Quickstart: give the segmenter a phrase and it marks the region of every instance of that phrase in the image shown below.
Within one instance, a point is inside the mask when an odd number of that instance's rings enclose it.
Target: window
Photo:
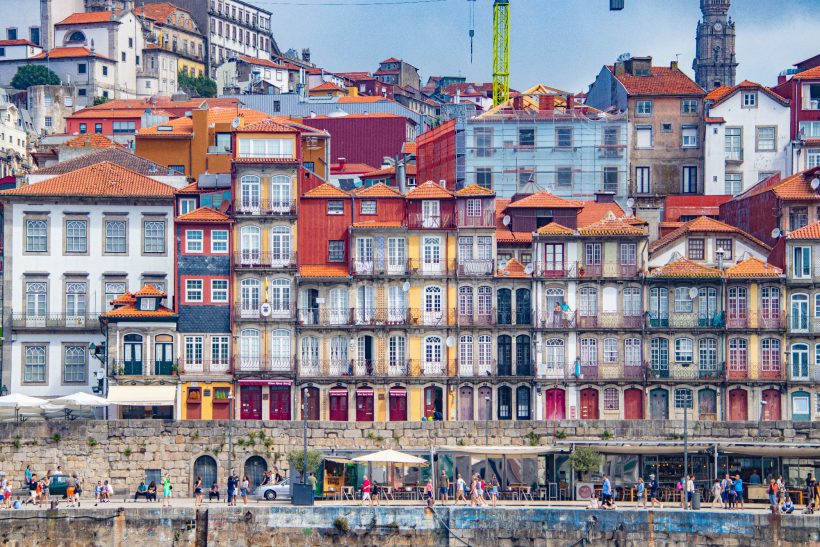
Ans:
[[[653,147],[653,128],[650,126],[636,126],[636,142],[635,147],[638,149],[649,149]]]
[[[677,338],[675,341],[675,362],[680,363],[693,363],[693,340],[688,338]]]
[[[84,282],[70,282],[65,284],[65,313],[67,317],[83,320],[86,312],[86,304],[87,284]]]
[[[757,91],[748,91],[743,93],[742,100],[742,104],[744,108],[757,108]]]
[[[228,280],[220,279],[211,280],[211,301],[215,303],[223,303],[228,302]]]
[[[811,247],[793,247],[793,274],[795,278],[805,278],[811,276]]]
[[[604,397],[604,410],[609,411],[615,411],[619,410],[619,393],[617,388],[609,387],[604,389],[603,395]]]
[[[165,253],[165,221],[144,221],[143,241],[144,253],[155,253],[160,254]]]
[[[78,63],[77,70],[79,75],[80,74],[86,74],[87,70],[87,66],[86,63]]]
[[[621,243],[619,247],[619,256],[620,264],[626,266],[632,266],[636,265],[637,259],[637,244],[633,243]]]
[[[705,260],[705,240],[700,238],[689,238],[688,243],[688,258],[694,260]]]
[[[203,250],[203,230],[186,230],[185,234],[186,246],[185,248],[187,253],[201,253]]]
[[[558,148],[571,148],[573,145],[573,128],[563,127],[559,127],[554,131],[556,131],[555,138],[555,146]]]
[[[717,340],[713,338],[703,338],[699,340],[699,370],[706,372],[717,370]]]
[[[625,287],[623,290],[623,310],[624,316],[628,316],[633,317],[642,315],[642,298],[641,289],[638,287]]]
[[[580,341],[580,361],[582,366],[597,366],[598,361],[597,348],[597,340],[593,338],[582,338]]]
[[[642,193],[640,194],[650,193],[650,167],[636,167],[635,189],[636,193]]]
[[[699,109],[699,103],[697,99],[681,99],[681,112],[685,114],[697,114]]]
[[[650,345],[650,365],[653,370],[668,370],[668,340],[664,338],[652,338]]]
[[[725,195],[736,195],[742,192],[742,173],[728,173],[728,171],[725,175]]]
[[[40,43],[40,28],[38,27],[31,27],[30,30],[30,41],[35,44],[39,45]]]
[[[344,241],[335,241],[328,241],[328,262],[344,262],[345,258],[345,250]]]
[[[101,123],[95,123],[95,134],[102,134],[103,132],[103,124]]]
[[[228,253],[228,230],[212,230],[211,235],[211,253]]]
[[[196,209],[196,198],[184,198],[179,200],[179,215],[184,215]]]
[[[108,74],[108,67],[106,66],[102,66],[102,74],[103,76],[107,76]]]
[[[682,193],[689,193],[693,194],[698,192],[698,168],[695,166],[683,166],[682,187]]]
[[[46,116],[44,120],[45,127],[49,128],[53,127],[53,118],[50,116]]]
[[[111,302],[126,292],[126,282],[104,282],[105,302],[105,310],[109,312],[112,308]]]
[[[518,133],[518,142],[519,146],[526,147],[535,147],[535,128],[519,128]]]
[[[493,189],[493,177],[492,168],[486,167],[480,167],[476,169],[476,182],[478,185],[488,189]]]
[[[293,140],[282,138],[244,138],[239,140],[239,157],[264,158],[285,158],[289,159],[294,157],[293,144]]]
[[[691,409],[693,408],[693,403],[692,390],[687,388],[676,388],[674,396],[675,400],[675,409],[682,409],[686,408]]]
[[[473,260],[473,236],[458,236],[458,258],[463,261]]]
[[[641,116],[648,116],[652,114],[653,110],[653,102],[649,100],[640,100],[636,102],[636,115]]]
[[[672,123],[662,123],[661,126],[661,132],[664,133],[670,133],[673,131],[673,127]]]
[[[682,126],[682,147],[686,148],[690,148],[697,147],[698,143],[698,130],[697,126]]]
[[[528,184],[536,182],[536,172],[534,167],[530,166],[527,166],[518,168],[518,187],[520,188]]]
[[[171,164],[173,165],[168,165],[168,168],[169,172],[174,173],[181,175],[185,174],[185,167],[182,165],[175,165]]]
[[[8,27],[6,33],[7,31],[7,39],[10,40],[15,40],[18,38],[17,29],[13,27]]]
[[[203,336],[186,336],[184,340],[185,348],[185,365],[201,365],[203,362]]]
[[[71,345],[64,347],[63,365],[63,383],[86,383],[86,346]]]
[[[559,186],[571,187],[573,183],[573,171],[571,167],[556,167],[556,184]]]
[[[739,127],[727,127],[725,130],[725,159],[729,161],[740,161],[743,159],[742,142],[742,129]]]
[[[693,313],[693,301],[689,295],[690,287],[677,287],[675,290],[675,313]]]
[[[23,375],[23,383],[46,383],[46,346],[27,346],[25,349],[25,359]]]
[[[619,177],[618,167],[603,167],[603,192],[617,192],[618,189]]]
[[[122,220],[105,220],[105,252],[111,254],[121,254],[126,253],[127,244],[126,227],[126,221]]]
[[[604,363],[618,363],[618,340],[615,338],[605,338],[603,346],[603,353]]]
[[[132,121],[116,121],[112,123],[113,133],[116,134],[131,134],[136,132],[136,122]]]
[[[121,52],[121,60],[124,64],[127,60],[127,57],[126,52]]]
[[[187,279],[186,282],[186,302],[202,302],[203,298],[203,281],[200,279]]]
[[[716,249],[723,249],[723,260],[732,260],[733,250],[733,240],[730,238],[716,238]]]
[[[475,128],[474,133],[474,137],[476,153],[476,157],[490,157],[494,152],[492,144],[493,138],[493,128]]]
[[[26,252],[47,252],[47,220],[26,220]]]
[[[791,207],[789,210],[789,230],[792,231],[805,226],[808,224],[808,207]]]
[[[327,206],[327,215],[340,215],[344,214],[344,202],[340,200],[329,200]]]
[[[756,151],[776,151],[776,127],[772,126],[768,126],[766,127],[756,127]]]
[[[361,214],[375,215],[377,210],[377,204],[376,200],[361,200],[360,210]]]

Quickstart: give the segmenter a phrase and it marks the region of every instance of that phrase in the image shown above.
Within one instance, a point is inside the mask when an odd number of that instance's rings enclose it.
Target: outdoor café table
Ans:
[[[341,491],[337,491],[334,489],[329,489],[331,490],[327,490],[323,491],[323,496],[325,499],[340,500],[341,500]]]
[[[511,484],[509,487],[512,493],[514,499],[518,500],[522,500],[524,492],[527,490],[527,486],[522,484]]]
[[[793,490],[788,488],[787,492],[798,507],[803,505],[803,491],[800,489]]]

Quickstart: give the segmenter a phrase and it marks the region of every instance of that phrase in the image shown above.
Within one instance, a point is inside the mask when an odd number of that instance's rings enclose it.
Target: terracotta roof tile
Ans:
[[[85,147],[98,148],[117,147],[124,148],[124,146],[115,142],[104,135],[93,133],[95,134],[90,134],[80,135],[69,140],[63,143],[63,146],[74,148],[81,148]]]
[[[683,257],[682,257],[650,272],[650,276],[655,277],[684,277],[693,278],[722,277],[721,270],[703,265]]]
[[[338,163],[336,164],[331,164],[331,174],[362,174],[371,172],[375,170],[375,168],[369,165],[362,163],[345,163],[343,167]]]
[[[520,200],[509,202],[508,208],[569,208],[580,209],[584,207],[583,202],[573,201],[545,192],[540,192],[526,196]]]
[[[755,89],[769,96],[771,99],[784,105],[788,105],[789,101],[776,93],[769,88],[758,83],[747,80],[745,80],[732,87],[722,86],[712,91],[706,95],[705,99],[713,101],[713,108],[737,93],[742,90]],[[707,116],[706,121],[718,119],[722,120],[722,118],[708,118]]]
[[[134,295],[130,292],[126,292],[111,301],[111,304],[117,306],[119,305],[132,304],[136,303],[136,299]]]
[[[743,261],[725,270],[725,274],[729,277],[747,277],[751,278],[768,277],[779,277],[783,272],[780,268],[754,257]]]
[[[726,123],[725,119],[722,117],[710,117],[708,116],[704,118],[705,123]]]
[[[200,207],[176,218],[177,222],[215,223],[221,223],[230,222],[231,218],[223,213],[208,207]]]
[[[705,91],[679,69],[670,67],[652,66],[651,75],[643,76],[637,76],[625,74],[615,77],[623,84],[629,95],[705,95]],[[609,69],[614,72],[614,67],[610,66]]]
[[[0,40],[0,47],[21,46],[23,45],[36,47],[42,49],[42,46],[35,44],[29,40],[23,39],[13,39],[11,40]]]
[[[620,218],[616,218],[613,213],[608,213],[608,216],[596,223],[583,227],[578,230],[582,236],[633,236],[640,237],[646,235],[645,230]]]
[[[61,47],[57,48],[53,48],[47,52],[42,52],[30,58],[37,60],[49,58],[49,59],[72,58],[80,58],[93,57],[108,60],[115,63],[115,61],[97,53],[93,52],[89,49],[84,47]]]
[[[294,157],[238,157],[233,159],[233,163],[262,164],[280,164],[299,163],[298,158]]]
[[[242,126],[235,131],[238,133],[297,133],[298,131],[271,118],[262,120]]]
[[[74,113],[66,117],[68,119],[103,119],[107,118],[126,119],[131,119],[136,120],[140,119],[144,112],[133,109],[122,109],[112,108],[103,110],[97,109],[85,108]],[[154,114],[167,116],[169,118],[174,118],[170,113],[160,110],[154,110]]]
[[[350,197],[350,194],[339,188],[328,183],[324,183],[304,194],[303,197],[320,198],[329,198]]]
[[[345,89],[329,81],[327,81],[310,89],[309,91],[345,91]]]
[[[521,278],[530,276],[525,271],[525,266],[515,258],[512,258],[506,262],[505,268],[497,270],[496,275],[498,277],[512,277]]]
[[[117,198],[141,197],[150,198],[172,198],[175,190],[172,186],[161,183],[149,177],[109,162],[104,162],[86,167],[33,184],[0,192],[0,196],[53,196],[74,197],[85,196]]]
[[[705,96],[705,100],[717,101],[725,96],[731,92],[733,88],[730,86],[719,86],[711,91]]]
[[[452,198],[453,194],[447,189],[432,181],[428,181],[419,185],[406,194],[407,199],[445,199]]]
[[[93,151],[74,158],[57,163],[37,171],[37,175],[58,175],[72,172],[82,168],[106,162],[114,163],[132,171],[148,176],[154,177],[167,175],[169,168],[136,155],[125,149],[117,147],[110,147]]]
[[[128,304],[114,309],[100,315],[103,317],[112,318],[150,318],[159,317],[163,318],[168,317],[175,317],[176,315],[173,311],[166,307],[159,305],[157,310],[138,310],[134,304]]]
[[[193,122],[191,118],[181,117],[147,127],[141,128],[136,134],[140,136],[187,136],[193,134]]]
[[[679,238],[691,233],[727,233],[736,234],[761,247],[770,251],[770,247],[761,241],[740,229],[709,217],[701,216],[686,223],[682,226],[655,241],[650,244],[649,249],[650,253],[660,250]]]
[[[147,284],[133,295],[136,297],[165,297],[167,294],[161,291],[151,284]]]
[[[274,61],[243,55],[238,55],[237,57],[242,60],[250,64],[272,68],[287,70],[289,67],[285,65],[276,63]]]
[[[811,68],[794,75],[793,78],[798,80],[805,79],[820,79],[820,65],[815,67]]]
[[[114,21],[115,12],[111,11],[97,11],[95,12],[81,12],[75,13],[56,23],[56,25],[86,24],[91,23],[100,23]]]
[[[550,223],[541,227],[537,231],[538,235],[551,236],[573,236],[576,232],[572,229],[559,224],[555,222],[550,222]]]
[[[816,222],[792,231],[786,235],[786,239],[793,239],[797,240],[804,239],[820,239],[820,222]]]
[[[416,155],[417,151],[417,146],[416,142],[405,142],[402,147],[402,154],[412,155]]]
[[[455,192],[455,195],[459,197],[477,197],[494,196],[495,194],[493,191],[477,184],[472,184]]]
[[[380,182],[374,185],[363,187],[354,191],[355,195],[359,197],[397,198],[403,198],[404,196],[396,189],[388,186]]]
[[[506,226],[502,229],[497,229],[496,234],[496,241],[504,243],[516,243],[527,244],[532,242],[532,232],[516,232],[510,231]]]
[[[175,192],[178,194],[198,194],[202,192],[202,189],[200,189],[197,182],[193,182],[183,187]]]
[[[299,272],[302,277],[346,277],[350,275],[347,267],[342,265],[301,265]]]
[[[610,213],[617,217],[625,217],[625,211],[615,202],[608,203],[584,202],[583,207],[577,216],[577,226],[581,228],[600,221]]]

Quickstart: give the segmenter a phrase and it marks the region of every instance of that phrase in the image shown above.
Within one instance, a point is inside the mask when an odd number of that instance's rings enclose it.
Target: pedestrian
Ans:
[[[51,480],[51,470],[48,470],[47,475],[42,480],[42,488],[40,504],[42,505],[43,503],[48,504],[49,500],[49,491]]]
[[[685,509],[687,508],[686,503],[686,484],[687,478],[685,474],[676,484],[675,488],[677,493],[680,497],[681,508]]]
[[[202,477],[197,475],[196,481],[194,486],[194,490],[195,506],[199,507],[202,503]]]
[[[724,507],[722,496],[722,489],[720,481],[716,478],[712,486],[711,491],[713,497],[712,502],[712,508],[716,508],[716,504],[720,504],[720,508]]]
[[[73,477],[69,477],[66,483],[66,497],[69,507],[73,507],[73,503],[74,499],[76,485],[75,484],[75,480]]]
[[[241,483],[240,488],[240,493],[243,500],[243,504],[246,505],[248,504],[249,483],[249,479],[248,475],[245,475]]]
[[[371,483],[371,500],[375,502],[377,506],[380,506],[380,497],[382,488],[375,479]]]
[[[744,502],[743,481],[739,473],[735,477],[733,484],[735,492],[735,505],[736,507],[738,502],[740,505],[740,509],[743,510],[744,508]]]
[[[477,504],[478,484],[477,475],[474,474],[472,477],[470,489],[470,505],[473,506]]]
[[[11,492],[10,481],[6,480],[5,476],[0,483],[0,492],[2,495],[2,506],[6,509],[11,509]]]
[[[694,498],[695,490],[695,486],[694,475],[689,475],[687,479],[686,486],[687,503],[689,508],[692,509],[692,503]]]
[[[649,481],[651,507],[654,509],[657,503],[662,510],[663,504],[658,500],[659,492],[659,484],[656,479],[654,474],[649,474],[650,483]]]
[[[430,507],[434,505],[435,501],[433,493],[433,488],[432,479],[428,478],[427,482],[424,488],[424,497],[427,504]]]
[[[779,505],[783,503],[785,497],[786,489],[785,484],[783,480],[782,475],[779,475],[776,481],[777,488],[778,492],[778,503]]]
[[[307,483],[311,486],[311,489],[315,492],[318,482],[318,480],[315,474],[316,473],[310,473],[310,474],[307,479]]]
[[[482,477],[478,476],[478,483],[477,481],[478,489],[478,500],[480,505],[486,507],[487,503],[485,497],[486,490],[485,483]]]
[[[35,497],[37,501],[38,506],[42,506],[43,496],[42,497],[43,489],[43,481],[41,480],[37,482],[35,491],[36,495]]]
[[[785,514],[790,514],[794,511],[795,507],[789,495],[786,494],[784,502],[780,508],[781,512]]]
[[[770,510],[772,514],[776,514],[778,511],[778,489],[775,480],[770,478],[768,489],[768,495],[770,506]]]
[[[806,480],[807,496],[807,512],[813,513],[815,503],[815,499],[817,486],[817,482],[810,471],[807,476]]]
[[[83,489],[83,483],[82,479],[79,475],[75,474],[74,476],[75,482],[74,501],[77,507],[80,507],[80,500]]]
[[[58,465],[55,473],[53,474],[56,475],[63,475],[64,473],[61,465]]]
[[[228,506],[233,506],[235,501],[236,489],[236,481],[233,474],[233,471],[230,472],[227,481],[227,500]]]
[[[734,490],[733,490],[731,477],[727,472],[725,476],[721,483],[721,487],[723,507],[725,509],[729,509],[731,506],[731,501]]]
[[[611,483],[607,475],[605,473],[603,476],[603,481],[601,493],[602,495],[602,505],[607,506],[612,506],[612,490]]]
[[[33,474],[30,464],[26,466],[24,474],[25,474],[25,483],[28,484],[31,482]]]
[[[172,486],[170,474],[166,473],[165,477],[164,477],[162,482],[163,494],[163,499],[162,506],[171,507]]]
[[[446,470],[442,469],[439,481],[439,499],[444,505],[448,501],[449,495],[449,477],[446,472]]]
[[[36,474],[31,474],[31,478],[28,482],[28,485],[30,498],[28,502],[33,505],[37,503],[37,494],[36,492],[38,483]]]
[[[499,484],[496,476],[493,476],[490,487],[490,496],[492,507],[495,508],[497,502],[499,491]]]
[[[460,474],[461,473],[457,473],[456,487],[455,494],[455,505],[457,505],[459,500],[460,499],[466,502],[465,491],[466,483]]]
[[[368,501],[370,506],[372,506],[373,502],[371,498],[371,485],[370,481],[366,475],[364,475],[361,489],[362,501],[362,505],[364,505],[364,501]]]
[[[646,509],[646,487],[643,478],[640,476],[638,482],[636,486],[637,506]]]

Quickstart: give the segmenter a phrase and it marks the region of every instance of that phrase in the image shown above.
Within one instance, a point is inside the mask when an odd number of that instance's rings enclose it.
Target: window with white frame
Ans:
[[[682,126],[682,147],[687,148],[692,148],[697,147],[698,143],[698,126]]]
[[[727,172],[725,175],[725,186],[724,191],[725,195],[736,195],[742,192],[742,173],[733,173]]]
[[[706,372],[717,370],[717,340],[714,338],[703,338],[699,340],[699,369]]]
[[[675,313],[693,313],[693,300],[689,295],[690,287],[677,287],[675,290]]]
[[[185,298],[187,302],[202,302],[203,298],[203,281],[200,279],[187,279],[186,282],[186,289]]]
[[[228,252],[228,242],[229,234],[227,230],[211,230],[211,252],[215,254],[223,254]]]
[[[86,368],[86,346],[82,345],[69,345],[64,346],[63,357],[63,383],[84,383],[87,381]]]
[[[377,204],[376,200],[362,200],[360,206],[360,210],[361,214],[366,215],[375,215],[377,212]]]
[[[597,340],[593,338],[582,338],[580,341],[580,361],[582,366],[596,366],[598,362],[597,345]]]
[[[615,411],[619,410],[619,393],[617,388],[609,387],[604,389],[603,395],[604,401],[604,409],[607,411]]]
[[[105,252],[109,254],[123,254],[127,252],[127,245],[126,220],[105,220]]]
[[[165,253],[165,221],[154,220],[150,221],[144,221],[143,241],[144,253],[159,254]]]
[[[185,365],[202,365],[203,361],[203,336],[185,336],[184,340],[185,352]]]
[[[699,101],[696,99],[681,99],[681,112],[685,114],[697,114],[698,112]]]
[[[228,280],[222,279],[213,279],[211,282],[211,302],[216,303],[224,303],[228,302]]]
[[[739,127],[727,127],[725,130],[725,159],[731,161],[739,161],[743,158],[742,135],[742,129]]]
[[[104,282],[105,302],[105,310],[108,311],[112,309],[111,302],[126,292],[126,282],[113,281],[113,282]]]
[[[473,236],[458,236],[458,256],[459,260],[464,261],[468,261],[473,259]]]
[[[628,338],[624,340],[624,366],[640,366],[643,360],[641,348],[641,340],[638,338]]]
[[[603,342],[603,357],[605,363],[618,363],[618,340],[615,338],[605,338]]]
[[[779,373],[781,369],[781,347],[780,340],[776,338],[763,338],[761,341],[761,355],[762,359],[761,366],[762,373]]]
[[[760,126],[756,128],[756,149],[759,151],[776,151],[776,126]]]
[[[186,246],[186,252],[191,253],[201,253],[203,250],[203,230],[186,230],[185,234]]]
[[[344,202],[340,200],[329,200],[327,204],[327,215],[340,215],[344,214]]]
[[[196,209],[196,198],[184,198],[179,200],[179,216],[184,215]]]
[[[652,126],[636,126],[636,142],[635,147],[638,149],[648,149],[652,148],[653,144],[653,130]]]
[[[634,317],[642,315],[642,293],[640,287],[625,287],[623,290],[623,310],[624,316]]]
[[[25,352],[23,372],[23,383],[46,383],[46,346],[40,345],[34,346],[25,346]]]
[[[468,286],[461,286],[459,290],[458,308],[460,316],[470,318],[473,316],[473,288]]]
[[[796,278],[806,278],[811,277],[811,247],[796,247],[793,248],[793,259],[792,266],[793,276]]]
[[[481,206],[481,200],[473,198],[467,200],[466,207],[468,217],[480,217],[482,209]]]
[[[294,157],[293,140],[280,138],[244,138],[239,140],[239,157],[262,158],[278,158],[289,159]]]
[[[636,115],[641,116],[648,116],[652,114],[653,110],[653,102],[650,100],[638,100],[635,107]]]
[[[744,108],[757,108],[757,91],[745,91],[742,96],[742,104]]]
[[[38,220],[30,219],[26,221],[26,252],[47,252],[47,241],[48,243],[47,228],[48,224],[46,220]]]
[[[689,338],[678,338],[674,340],[675,348],[675,363],[693,363],[693,340]]]
[[[621,243],[619,246],[620,253],[619,254],[620,264],[626,266],[632,266],[636,265],[637,261],[637,245],[634,243]]]
[[[492,236],[478,236],[477,241],[476,258],[479,260],[491,260],[493,255],[492,246]]]
[[[650,343],[650,367],[654,370],[668,370],[668,340],[665,338],[653,338]]]
[[[211,366],[218,365],[227,366],[229,361],[230,343],[230,336],[211,336]]]

